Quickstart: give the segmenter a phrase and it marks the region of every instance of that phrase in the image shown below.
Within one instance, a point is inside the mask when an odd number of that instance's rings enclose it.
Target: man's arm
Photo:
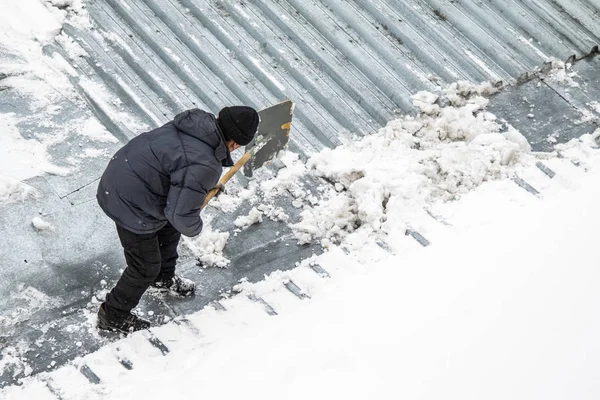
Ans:
[[[209,167],[201,165],[192,165],[173,172],[171,175],[171,186],[168,193],[167,204],[164,211],[167,219],[175,228],[184,235],[190,237],[198,235],[204,226],[200,215],[201,207],[208,192],[216,183],[219,177],[218,172]]]

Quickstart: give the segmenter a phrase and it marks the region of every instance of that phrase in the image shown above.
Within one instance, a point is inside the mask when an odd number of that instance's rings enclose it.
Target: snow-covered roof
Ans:
[[[0,46],[8,45],[9,56],[0,55],[0,139],[4,139],[0,159],[0,298],[6,299],[0,311],[0,387],[58,367],[107,343],[93,328],[98,304],[119,275],[124,264],[112,222],[102,214],[95,202],[96,182],[112,153],[131,136],[171,118],[178,110],[196,106],[216,111],[220,106],[240,102],[260,107],[290,96],[298,104],[293,130],[293,149],[305,153],[338,143],[343,131],[369,133],[413,107],[413,99],[423,112],[419,117],[403,116],[381,131],[335,151],[312,157],[308,166],[288,152],[278,173],[234,186],[205,212],[207,226],[202,236],[185,241],[179,271],[203,285],[198,296],[179,302],[148,296],[138,310],[157,323],[191,314],[216,300],[242,278],[276,284],[302,298],[304,288],[329,272],[335,280],[334,265],[301,262],[326,245],[351,252],[360,247],[362,257],[375,250],[386,254],[431,243],[435,248],[464,218],[432,207],[433,199],[447,200],[493,178],[508,197],[489,197],[511,203],[514,196],[536,205],[539,198],[574,185],[574,178],[586,172],[597,152],[600,81],[599,56],[499,92],[489,103],[476,94],[493,89],[492,85],[457,84],[429,94],[416,92],[457,80],[524,81],[532,70],[550,60],[585,56],[598,44],[598,0],[501,2],[411,1],[346,2],[332,1],[228,1],[90,0],[85,2],[94,24],[87,26],[81,0],[23,0],[0,5]],[[71,14],[70,24],[45,51],[50,57],[44,58],[36,41],[14,42],[9,30],[39,30],[52,39],[60,30],[62,21],[50,24],[44,13]],[[250,298],[244,293],[235,301],[257,303],[268,312],[286,312],[285,304],[256,293]],[[236,217],[259,210],[265,221],[241,231],[231,231]],[[71,389],[60,377],[40,375],[51,398]],[[482,214],[472,222],[499,211],[494,203],[455,203],[471,215],[476,207]],[[531,152],[520,131],[536,151],[583,135],[583,139],[542,155]],[[87,360],[79,371],[91,382],[103,370]],[[231,268],[197,268],[195,257],[213,265],[231,260]],[[229,302],[211,303],[222,312]],[[297,301],[287,291],[283,301]],[[294,275],[272,271],[293,269]],[[171,346],[160,330],[157,337]],[[14,160],[25,165],[15,169]]]
[[[308,152],[339,144],[338,132],[371,133],[401,112],[413,111],[410,96],[419,91],[431,89],[439,84],[465,80],[472,83],[512,81],[555,59],[563,61],[579,58],[597,50],[600,43],[600,0],[492,0],[488,1],[410,0],[344,1],[331,0],[241,1],[186,0],[176,1],[139,0],[95,0],[86,4],[96,29],[90,32],[67,26],[65,30],[77,45],[68,40],[62,40],[62,51],[76,59],[86,78],[79,82],[102,120],[114,132],[130,137],[138,132],[138,127],[108,116],[116,114],[106,108],[116,107],[134,113],[142,124],[153,126],[170,118],[178,111],[195,106],[214,111],[225,105],[241,103],[261,108],[286,98],[297,101],[292,149]],[[109,101],[116,98],[120,100],[119,104]]]

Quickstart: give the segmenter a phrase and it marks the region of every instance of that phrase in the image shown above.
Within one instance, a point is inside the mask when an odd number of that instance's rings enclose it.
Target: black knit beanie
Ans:
[[[257,112],[253,108],[245,106],[224,107],[219,113],[218,120],[217,120],[222,131],[225,136],[226,140],[232,140],[241,146],[245,146],[251,142],[257,130],[259,123],[259,117]]]

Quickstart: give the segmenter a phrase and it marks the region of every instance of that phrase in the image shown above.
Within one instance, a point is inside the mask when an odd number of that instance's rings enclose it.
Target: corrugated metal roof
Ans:
[[[582,57],[595,50],[600,42],[600,0],[379,0],[373,1],[287,0],[224,1],[218,0],[89,0],[88,9],[97,29],[90,32],[67,26],[64,30],[83,47],[89,56],[78,57],[80,77],[75,78],[105,124],[124,139],[139,133],[115,116],[113,108],[133,114],[150,127],[169,120],[182,109],[198,107],[217,112],[222,106],[241,103],[261,108],[286,98],[297,101],[292,149],[305,153],[338,144],[341,132],[369,133],[381,127],[397,113],[412,111],[410,94],[435,87],[439,83],[466,80],[474,82],[511,80],[540,66],[552,58]],[[120,102],[107,102],[90,81],[105,85]]]
[[[176,112],[196,106],[214,111],[227,104],[244,103],[259,108],[289,97],[298,102],[293,135],[294,149],[308,152],[338,143],[340,131],[369,132],[383,125],[397,113],[411,111],[410,93],[462,78],[471,81],[512,79],[553,57],[564,59],[587,54],[598,42],[600,0],[556,1],[393,1],[288,1],[130,0],[88,0],[88,8],[97,28],[90,31],[67,26],[65,30],[85,51],[78,49],[64,37],[59,38],[60,47],[47,48],[72,57],[78,72],[71,75],[102,121],[123,141],[140,132],[140,122],[153,127],[171,118]],[[96,312],[93,303],[120,274],[123,263],[112,223],[95,204],[96,183],[104,159],[86,159],[82,169],[67,178],[48,176],[27,182],[44,194],[35,205],[56,222],[59,229],[52,235],[36,235],[23,220],[32,211],[29,203],[12,204],[2,216],[7,248],[3,255],[5,265],[28,265],[15,269],[17,280],[58,301],[46,304],[42,313],[35,307],[21,315],[22,301],[17,297],[3,306],[5,314],[18,311],[18,321],[0,334],[0,343],[30,343],[12,356],[0,378],[0,387],[15,383],[24,376],[22,365],[31,365],[33,375],[96,349],[107,342],[89,330],[89,312]],[[263,223],[231,236],[225,253],[232,263],[232,269],[200,269],[192,257],[180,259],[179,271],[203,285],[198,296],[177,302],[146,295],[140,309],[157,313],[157,322],[194,312],[216,300],[243,277],[255,282],[272,271],[289,269],[318,250],[320,245],[300,246],[293,243],[289,226],[266,219]],[[598,57],[574,66],[581,77],[579,89],[534,81],[503,92],[495,98],[489,110],[533,134],[527,136],[535,149],[545,149],[549,133],[559,130],[563,141],[597,129],[591,123],[577,123],[581,107],[598,100]],[[61,118],[78,119],[83,113],[65,97],[58,105],[61,113],[50,115],[50,127]],[[246,204],[233,214],[218,214],[211,224],[217,230],[229,230],[237,215],[246,215],[252,204]],[[292,206],[293,194],[278,197],[274,206],[281,207],[295,220],[300,210]],[[72,146],[87,145],[84,139],[53,150],[57,160],[72,154]],[[3,105],[25,104],[17,92],[6,90]],[[8,279],[1,288],[5,299],[21,287]],[[407,233],[423,245],[428,238],[411,229]],[[315,177],[306,177],[305,188],[316,188]],[[528,118],[532,104],[536,105],[536,120]],[[521,179],[520,184],[532,193],[537,191]],[[24,116],[31,108],[17,107]],[[32,129],[39,131],[37,118]]]

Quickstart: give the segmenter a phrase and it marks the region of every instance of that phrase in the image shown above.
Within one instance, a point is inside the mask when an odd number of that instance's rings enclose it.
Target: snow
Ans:
[[[257,192],[253,189],[245,188],[240,188],[235,182],[228,184],[226,193],[220,193],[217,197],[212,199],[209,205],[226,213],[230,213],[234,211],[242,204],[247,201],[251,201]]]
[[[439,110],[439,106],[433,104],[438,100],[439,96],[435,94],[425,91],[421,91],[416,94],[412,96],[413,104],[422,112],[427,113],[431,113],[435,111]]]
[[[7,113],[0,116],[0,169],[2,175],[10,178],[22,180],[48,172],[53,172],[57,171],[57,167],[51,164],[48,159],[47,150],[47,146],[35,139],[25,139],[16,126],[17,121],[12,113]],[[66,174],[66,169],[61,172]]]
[[[300,222],[292,226],[300,244],[319,239],[325,248],[342,241],[354,232],[387,236],[393,242],[395,236],[403,235],[409,226],[411,216],[421,211],[424,205],[442,201],[454,200],[487,181],[512,177],[523,165],[531,164],[534,159],[528,142],[518,131],[511,127],[505,132],[494,116],[485,110],[488,100],[478,93],[490,91],[487,84],[480,89],[455,85],[445,89],[444,95],[450,99],[447,106],[432,104],[438,100],[438,95],[421,92],[413,97],[415,105],[422,110],[418,117],[406,116],[391,122],[382,130],[359,141],[352,141],[332,150],[325,150],[311,158],[307,164],[313,175],[326,179],[331,185],[323,191],[325,199],[316,205],[304,204]]]
[[[0,24],[3,28],[0,32],[0,47],[5,49],[21,58],[21,62],[14,65],[8,64],[9,72],[20,72],[24,70],[35,70],[42,71],[47,62],[41,51],[41,46],[50,42],[61,32],[63,24],[68,16],[72,24],[76,22],[82,26],[89,26],[83,0],[21,0],[19,1],[5,1],[0,4]]]
[[[552,63],[553,73],[548,76],[548,80],[551,82],[555,82],[560,83],[567,86],[574,87],[578,87],[581,85],[573,79],[577,77],[577,73],[571,69],[571,64],[565,63],[561,61],[557,60],[553,60]]]
[[[53,13],[38,0],[21,0],[17,2],[2,2],[0,5],[0,24],[3,28],[0,32],[0,42],[4,46],[9,48],[15,48],[22,52],[24,39],[36,39],[44,41],[50,41],[58,34],[62,28],[62,20],[58,19]]]
[[[91,139],[92,140],[102,142],[116,143],[119,141],[111,133],[107,131],[105,127],[95,118],[90,118],[84,121],[81,128],[81,134]]]
[[[268,218],[275,221],[288,222],[290,217],[288,214],[286,214],[282,207],[278,207],[271,205],[263,203],[256,207],[258,211]],[[261,223],[261,219],[256,222]]]
[[[37,216],[32,219],[32,224],[34,228],[38,231],[42,231],[53,230],[53,225],[50,223],[42,219],[41,217]]]
[[[43,3],[37,0],[25,0],[16,2],[1,2],[0,7],[0,48],[11,56],[0,58],[0,68],[8,77],[2,80],[2,85],[16,90],[30,97],[32,112],[28,120],[24,121],[12,113],[1,113],[0,118],[0,205],[24,200],[37,192],[23,181],[29,178],[46,174],[66,176],[70,171],[53,163],[48,153],[48,147],[65,140],[64,134],[49,135],[42,139],[34,134],[22,131],[18,126],[22,122],[39,119],[39,126],[48,127],[52,125],[48,116],[56,112],[56,98],[71,94],[73,90],[63,73],[58,72],[52,60],[42,54],[42,45],[51,41],[62,30],[62,24],[69,13],[85,15],[81,1],[73,1],[58,3],[56,1]],[[62,10],[56,9],[54,5],[62,7]],[[44,114],[39,113],[44,108]]]
[[[0,175],[0,204],[9,204],[14,202],[23,201],[30,197],[34,197],[38,192],[32,187],[15,179]]]
[[[314,155],[305,164],[293,153],[284,154],[278,174],[218,199],[220,209],[235,208],[261,190],[267,199],[234,222],[243,229],[266,218],[288,221],[282,209],[269,203],[285,190],[303,210],[300,222],[291,225],[300,243],[318,240],[329,251],[302,262],[292,271],[272,273],[259,283],[243,281],[234,288],[235,296],[221,300],[227,312],[209,308],[188,317],[188,322],[153,328],[151,332],[171,349],[165,357],[147,342],[148,333],[138,333],[61,368],[0,392],[8,400],[40,391],[39,378],[53,382],[64,399],[153,398],[168,396],[176,384],[180,398],[212,397],[233,398],[260,393],[261,398],[367,397],[420,399],[595,398],[599,392],[597,371],[590,362],[600,355],[600,347],[594,345],[600,326],[593,317],[599,299],[594,284],[600,277],[595,267],[594,234],[600,215],[596,206],[600,189],[594,184],[600,176],[598,145],[600,130],[556,147],[556,152],[544,155],[533,154],[528,143],[514,127],[502,127],[485,108],[488,102],[477,89],[456,85],[438,95],[419,94],[414,101],[428,104],[417,117],[403,116],[375,134]],[[182,246],[206,267],[230,264],[223,254],[230,233],[213,230],[209,219],[200,237],[184,239]],[[90,365],[103,381],[99,390],[87,383],[75,366]],[[545,193],[534,197],[513,183],[514,176],[521,176]],[[300,182],[308,174],[323,180],[317,197]],[[425,249],[405,233],[410,229],[425,235],[433,244]],[[534,166],[540,159],[558,174],[552,181]],[[3,358],[18,366],[18,346],[5,349]],[[124,372],[115,357],[133,359],[134,369]],[[318,264],[332,276],[327,279],[312,268]],[[287,289],[292,284],[299,288],[302,301]],[[268,319],[267,307],[278,317]],[[161,378],[162,385],[147,384]],[[46,226],[41,218],[33,225]],[[237,194],[246,200],[233,201]]]
[[[220,232],[211,228],[210,221],[206,221],[202,233],[195,238],[182,237],[182,246],[190,251],[197,259],[204,268],[211,267],[218,267],[223,268],[228,266],[230,262],[223,254],[224,249],[230,236],[230,232]]]
[[[61,388],[63,399],[141,399],[169,397],[175,385],[179,399],[204,397],[229,399],[259,396],[263,399],[340,398],[467,399],[596,399],[600,391],[600,373],[594,362],[600,355],[600,322],[594,317],[600,297],[596,288],[600,273],[596,265],[595,243],[600,211],[595,205],[600,197],[600,161],[596,152],[588,159],[589,173],[581,175],[577,166],[564,162],[563,169],[577,188],[565,189],[560,182],[552,181],[545,199],[536,198],[516,187],[513,193],[499,181],[485,183],[457,201],[443,204],[439,210],[452,217],[452,226],[446,226],[435,245],[426,248],[416,247],[402,255],[387,255],[368,265],[357,262],[355,253],[347,255],[338,248],[312,260],[330,272],[332,278],[322,279],[304,264],[294,271],[274,273],[258,284],[243,283],[237,288],[242,294],[222,302],[229,311],[222,313],[210,308],[188,317],[188,323],[154,328],[152,334],[168,345],[171,353],[163,356],[138,333],[79,361],[91,366],[104,383],[98,386],[88,384],[77,369],[69,365],[46,375]],[[36,378],[22,386],[3,390],[6,399],[15,399],[31,390],[40,390]],[[259,304],[246,299],[249,292],[261,297],[277,311],[278,317],[268,317]],[[299,301],[283,285],[292,278],[311,298]],[[117,364],[116,354],[134,361],[134,369],[128,372]]]
[[[68,173],[68,169],[56,166],[51,162],[47,153],[47,145],[35,139],[25,139],[16,125],[18,121],[12,113],[0,114],[0,205],[24,200],[37,192],[33,188],[22,181],[29,178],[47,173],[58,175],[64,175]]]
[[[102,149],[92,148],[87,148],[83,150],[83,152],[82,156],[86,158],[95,158],[103,156],[106,156],[106,150]]]
[[[53,371],[22,380],[22,385],[0,389],[0,398],[141,399],[172,397],[175,387],[179,398],[327,398],[596,399],[600,393],[600,373],[594,362],[600,357],[597,284],[600,274],[596,266],[595,239],[600,216],[598,207],[600,168],[598,149],[600,130],[559,146],[548,155],[533,154],[525,138],[514,127],[502,125],[487,109],[488,97],[498,90],[491,85],[456,82],[434,93],[418,92],[412,97],[419,114],[391,121],[383,130],[360,140],[346,137],[342,146],[316,154],[305,163],[291,151],[281,156],[282,169],[243,188],[234,185],[230,194],[223,194],[210,205],[229,213],[250,201],[252,209],[233,223],[242,230],[267,218],[288,223],[300,244],[319,241],[326,253],[300,262],[293,271],[276,271],[255,284],[244,280],[221,300],[226,312],[209,307],[182,320],[136,334]],[[31,96],[32,114],[44,107],[38,126],[55,128],[62,132],[42,138],[20,127],[21,121],[13,113],[0,114],[0,203],[22,201],[38,193],[23,180],[46,174],[64,175],[72,171],[54,164],[48,150],[75,129],[86,142],[106,146],[119,142],[94,118],[83,118],[61,128],[44,119],[59,112],[57,101],[76,97],[66,75],[79,76],[64,59],[43,57],[40,46],[56,38],[72,59],[86,54],[83,48],[59,31],[67,17],[87,24],[84,2],[77,0],[26,0],[0,3],[0,47],[15,56],[0,64],[11,76],[2,83]],[[226,267],[231,263],[223,254],[231,233],[214,230],[208,218],[201,236],[183,239],[181,246],[205,267]],[[0,315],[2,332],[27,322],[39,311],[59,304],[36,289],[22,284],[8,301],[17,304],[14,315]],[[136,133],[147,126],[123,111],[122,104],[94,79],[81,78],[81,83],[114,121]],[[0,334],[0,374],[10,365],[12,374],[29,376],[33,370],[20,357],[32,348],[23,341],[5,344]],[[556,64],[550,82],[576,87],[575,74],[562,64]],[[302,211],[298,222],[273,203],[283,194],[293,196],[293,205]],[[46,213],[23,219],[43,236],[54,229]],[[105,149],[81,145],[81,154],[72,163],[107,155]],[[91,386],[77,368],[88,364],[102,380],[102,385]],[[87,307],[95,310],[109,288],[104,280]],[[534,197],[512,181],[520,176],[542,192]],[[171,349],[166,356],[149,344],[148,336],[156,336]],[[541,160],[558,174],[552,181],[535,167]],[[408,232],[422,234],[432,244],[424,249]],[[123,356],[133,361],[133,371],[124,370],[117,361]],[[95,324],[95,314],[84,308],[89,327]],[[307,177],[320,183],[315,189],[302,184]],[[316,265],[325,269],[331,277],[319,274]],[[265,196],[262,204],[254,203],[258,194]],[[467,54],[485,70],[482,60]],[[81,328],[71,324],[65,333]],[[277,317],[264,313],[268,306]]]
[[[263,218],[263,213],[255,207],[250,210],[248,215],[237,217],[233,224],[239,228],[244,229],[254,224],[262,223]]]
[[[555,146],[557,151],[560,156],[568,159],[577,165],[580,165],[586,168],[590,168],[589,161],[595,156],[600,136],[600,127],[592,134],[586,134],[565,144],[558,144]]]

